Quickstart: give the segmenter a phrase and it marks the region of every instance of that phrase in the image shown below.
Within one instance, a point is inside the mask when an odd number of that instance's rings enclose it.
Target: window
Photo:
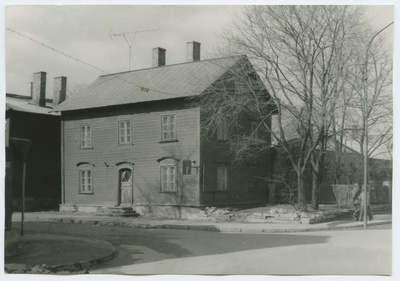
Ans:
[[[164,141],[176,140],[176,122],[175,115],[163,115],[162,118],[162,124],[161,128],[162,132],[161,133],[162,137],[161,137],[163,142]]]
[[[126,169],[121,171],[121,183],[131,183],[132,181],[132,171],[128,169]]]
[[[80,170],[79,173],[80,183],[80,187],[79,192],[82,193],[93,193],[92,170]]]
[[[258,172],[258,167],[256,166],[248,166],[248,192],[257,192],[258,190],[258,178],[257,180]]]
[[[191,173],[191,160],[183,160],[182,165],[182,174],[185,175],[190,175]]]
[[[81,143],[81,148],[90,148],[92,147],[91,136],[91,126],[89,125],[84,125],[82,126],[81,127],[81,134],[80,132],[81,139],[80,137]]]
[[[161,187],[161,191],[164,192],[176,192],[177,190],[177,161],[174,159],[166,159],[161,162],[160,167]]]
[[[119,124],[119,143],[122,144],[127,144],[131,142],[131,127],[129,119],[124,121],[120,121]]]
[[[258,125],[256,121],[250,121],[251,131],[251,136],[255,139],[259,138],[258,137]]]
[[[226,117],[222,117],[218,120],[217,133],[217,139],[220,140],[226,140],[227,138],[228,132],[227,121]]]
[[[218,164],[217,167],[217,190],[222,191],[226,191],[227,189],[227,165],[225,164]]]
[[[258,82],[257,75],[255,72],[251,72],[253,73],[249,73],[248,75],[250,79],[256,82],[257,80]]]

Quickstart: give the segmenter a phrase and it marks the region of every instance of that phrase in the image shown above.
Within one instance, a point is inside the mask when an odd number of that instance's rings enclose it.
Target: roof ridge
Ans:
[[[242,54],[244,55],[237,55],[224,57],[208,59],[204,60],[192,61],[188,62],[184,62],[173,64],[166,65],[155,67],[151,67],[133,70],[129,71],[125,71],[107,74],[101,75],[98,77],[105,77],[114,75],[118,75],[122,74],[135,72],[148,70],[155,69],[165,68],[168,67],[181,65],[193,63],[197,63],[206,62],[214,60],[218,60],[232,58],[236,58],[245,57],[246,55]]]

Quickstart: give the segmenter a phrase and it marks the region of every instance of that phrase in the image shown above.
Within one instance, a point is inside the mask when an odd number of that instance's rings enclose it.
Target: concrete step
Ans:
[[[135,211],[132,207],[110,207],[108,209],[111,216],[128,217],[137,217],[141,215]]]

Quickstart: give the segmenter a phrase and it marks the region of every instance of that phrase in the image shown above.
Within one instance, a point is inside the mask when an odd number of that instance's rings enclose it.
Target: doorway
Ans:
[[[120,170],[119,171],[119,204],[122,205],[127,205],[131,206],[133,203],[133,170],[129,169],[122,169]]]

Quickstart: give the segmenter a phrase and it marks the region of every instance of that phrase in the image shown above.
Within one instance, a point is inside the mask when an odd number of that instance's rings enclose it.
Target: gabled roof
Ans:
[[[245,55],[230,57],[177,64],[145,69],[107,75],[101,76],[85,89],[73,96],[69,98],[61,104],[54,108],[54,111],[67,111],[136,103],[163,100],[184,97],[199,95],[205,90],[214,82],[241,60],[245,60],[250,63]]]
[[[12,110],[16,111],[23,112],[38,114],[42,114],[49,115],[58,116],[61,114],[53,112],[49,112],[52,110],[52,100],[46,99],[46,107],[42,107],[35,105],[31,104],[31,97],[12,94],[6,94],[6,111],[8,110]]]

